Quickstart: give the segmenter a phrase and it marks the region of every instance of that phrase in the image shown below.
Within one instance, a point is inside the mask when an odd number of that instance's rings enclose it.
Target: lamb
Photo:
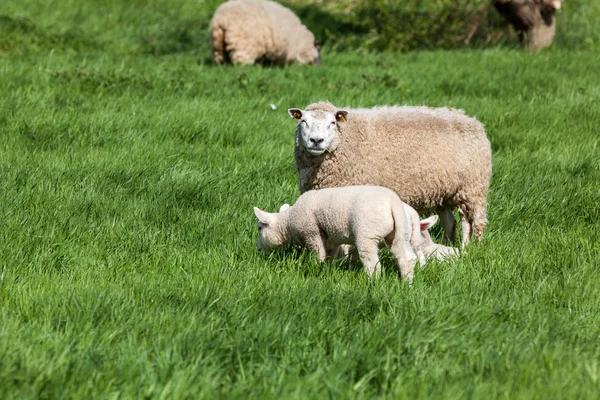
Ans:
[[[258,228],[259,232],[257,247],[264,251],[290,242],[305,245],[322,260],[326,259],[328,249],[332,249],[345,244],[355,245],[364,268],[369,275],[377,277],[382,273],[377,252],[382,245],[389,247],[398,264],[400,276],[412,281],[416,260],[424,266],[425,260],[421,247],[420,225],[411,223],[411,218],[405,213],[405,205],[394,192],[384,187],[368,186],[352,186],[308,191],[301,195],[293,206],[283,205],[278,213],[269,213],[255,207],[254,212],[259,221]]]
[[[301,22],[293,12],[279,4],[272,1],[262,0],[232,0],[224,3],[218,7],[210,23],[213,58],[216,64],[222,64],[228,62],[236,64],[254,64],[258,62],[268,63],[276,65],[284,65],[292,63],[320,65],[321,61],[318,44],[315,40],[314,36]]]
[[[474,118],[466,116],[462,110],[443,108],[386,106],[369,109],[340,109],[328,102],[310,104],[305,110],[294,108],[288,110],[289,114],[299,122],[296,128],[295,147],[295,159],[301,193],[314,189],[358,185],[373,185],[387,187],[396,192],[402,200],[422,214],[436,212],[442,219],[445,241],[456,243],[456,223],[452,210],[458,206],[462,229],[462,245],[466,247],[473,233],[479,240],[487,224],[487,206],[486,197],[491,176],[491,148],[482,124]]]
[[[522,44],[527,46],[531,50],[535,51],[550,46],[554,39],[556,27],[554,18],[556,11],[562,7],[563,0],[492,0],[493,5],[501,15],[503,15],[519,34],[519,38]]]
[[[435,243],[431,238],[429,230],[438,220],[438,216],[434,215],[419,222],[421,234],[421,244],[422,250],[426,259],[433,257],[441,261],[445,260],[449,258],[454,258],[459,256],[459,251],[455,248]]]
[[[426,260],[433,257],[440,261],[443,261],[449,258],[454,258],[460,255],[458,249],[451,247],[435,243],[431,238],[429,231],[430,228],[435,225],[438,220],[438,216],[436,215],[420,220],[417,212],[410,206],[404,204],[405,208],[405,214],[409,217],[411,226],[415,226],[419,225],[421,236],[421,249]],[[327,255],[332,258],[337,260],[350,259],[357,259],[356,249],[352,246],[346,245],[342,245],[337,247],[327,249]]]

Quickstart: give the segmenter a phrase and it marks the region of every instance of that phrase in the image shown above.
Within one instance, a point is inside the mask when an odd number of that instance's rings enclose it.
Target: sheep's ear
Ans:
[[[434,215],[426,219],[420,221],[420,230],[423,231],[430,229],[431,227],[437,223],[438,219],[438,215]]]
[[[347,111],[343,110],[338,110],[335,115],[335,118],[337,122],[346,122],[346,117],[348,113]]]
[[[552,5],[555,10],[559,10],[560,9],[562,5],[562,1],[560,0],[554,0],[552,3]]]
[[[280,208],[279,213],[280,213],[286,210],[290,207],[290,205],[286,203],[287,204],[283,204]]]
[[[260,222],[265,225],[269,225],[273,222],[275,217],[270,213],[264,211],[257,207],[254,207],[254,211],[255,215],[259,221]]]
[[[302,115],[302,110],[296,108],[287,109],[290,116],[294,119],[301,119]]]

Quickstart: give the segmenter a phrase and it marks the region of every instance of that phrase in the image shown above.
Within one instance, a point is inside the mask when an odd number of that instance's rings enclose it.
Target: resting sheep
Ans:
[[[461,220],[463,246],[468,244],[472,233],[480,240],[487,223],[487,208],[486,197],[491,176],[491,148],[482,124],[474,118],[466,116],[462,110],[443,108],[385,106],[368,109],[340,109],[327,101],[309,105],[305,110],[293,108],[288,110],[289,114],[299,121],[296,129],[295,148],[295,158],[301,194],[313,189],[358,185],[375,185],[390,188],[405,202],[421,213],[437,212],[442,220],[446,240],[456,242],[456,222],[453,215],[453,208],[458,207]]]
[[[315,40],[314,36],[301,22],[293,12],[279,4],[272,1],[262,0],[233,0],[221,4],[217,9],[210,23],[213,58],[216,64],[231,62],[235,64],[253,64],[260,62],[282,65],[293,63],[320,65],[319,47]]]
[[[425,259],[421,250],[421,237],[419,224],[411,223],[412,219],[406,214],[405,205],[395,193],[387,188],[370,186],[353,186],[309,191],[301,195],[293,206],[283,205],[278,213],[269,213],[255,207],[254,212],[259,221],[258,227],[259,233],[257,247],[263,251],[289,242],[305,245],[323,261],[329,250],[345,244],[355,245],[360,259],[369,276],[380,276],[381,270],[378,255],[379,248],[384,244],[389,247],[398,264],[400,276],[412,281],[417,258],[423,266]]]

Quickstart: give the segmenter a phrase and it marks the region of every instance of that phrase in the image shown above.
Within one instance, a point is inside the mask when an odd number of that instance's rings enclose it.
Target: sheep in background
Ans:
[[[288,110],[289,114],[299,121],[296,129],[295,148],[295,158],[301,193],[314,189],[358,185],[373,185],[387,187],[396,192],[403,201],[422,213],[437,212],[441,217],[445,234],[445,239],[454,243],[456,238],[456,223],[452,211],[458,206],[463,234],[462,245],[468,244],[472,233],[480,240],[487,223],[487,208],[486,197],[491,176],[491,148],[482,124],[474,118],[466,116],[462,110],[443,108],[385,106],[368,109],[339,109],[328,101],[309,105],[305,110],[293,108]]]
[[[259,221],[258,227],[259,233],[257,247],[262,250],[273,248],[290,242],[306,246],[323,261],[327,255],[327,250],[346,244],[355,245],[360,259],[369,276],[380,276],[381,270],[378,255],[379,248],[384,245],[388,246],[392,254],[396,259],[401,277],[411,281],[414,274],[414,268],[417,258],[423,266],[425,261],[421,248],[421,237],[419,224],[413,224],[405,210],[406,206],[394,192],[384,187],[364,186],[353,186],[309,191],[301,195],[293,206],[283,205],[278,213],[269,213],[255,207],[254,212]]]
[[[210,23],[213,54],[213,58],[216,64],[231,62],[235,64],[253,64],[260,62],[282,65],[294,63],[321,65],[319,47],[315,40],[314,36],[301,22],[293,12],[279,4],[272,1],[262,0],[234,0],[223,3],[217,9]]]
[[[562,6],[563,0],[492,0],[493,5],[497,10],[514,28],[518,32],[521,43],[525,45],[531,50],[535,51],[543,48],[548,47],[552,44],[555,34],[555,14]]]

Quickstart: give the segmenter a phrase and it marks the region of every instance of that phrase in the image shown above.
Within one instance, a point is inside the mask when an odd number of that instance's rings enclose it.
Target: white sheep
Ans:
[[[419,226],[421,237],[421,249],[426,260],[433,257],[441,261],[451,258],[455,258],[460,255],[459,250],[456,248],[434,243],[428,230],[438,222],[438,216],[434,215],[421,221],[417,212],[410,206],[404,204],[405,208],[405,214],[409,217],[411,226]],[[342,245],[337,247],[327,249],[327,255],[332,258],[337,260],[354,259],[358,257],[355,247],[350,245]]]
[[[438,220],[438,216],[435,215],[419,221],[422,242],[421,243],[422,250],[426,259],[433,257],[441,261],[450,258],[454,258],[460,255],[457,248],[447,246],[435,243],[431,238],[429,230]]]
[[[305,110],[293,108],[288,110],[289,114],[299,121],[296,129],[295,150],[296,167],[299,175],[299,186],[302,193],[313,189],[357,185],[374,185],[387,187],[396,192],[402,200],[423,214],[433,212],[438,213],[442,220],[446,240],[454,243],[456,236],[456,223],[452,210],[458,206],[462,227],[462,245],[467,245],[472,233],[480,240],[487,223],[487,208],[486,197],[491,176],[491,148],[482,124],[473,118],[466,116],[462,110],[442,108],[386,106],[369,109],[340,109],[327,101],[309,105]]]
[[[412,280],[415,264],[418,259],[423,266],[425,259],[421,249],[420,225],[411,223],[411,218],[406,214],[405,205],[395,193],[387,188],[371,186],[352,186],[309,191],[301,195],[293,206],[283,205],[278,213],[269,213],[255,207],[254,212],[259,221],[258,228],[259,232],[257,247],[262,250],[273,248],[290,242],[306,246],[322,260],[326,258],[328,249],[332,249],[345,244],[355,245],[360,259],[369,276],[380,276],[381,269],[377,252],[381,246],[387,246],[397,261],[401,278]]]
[[[213,58],[216,64],[231,62],[235,64],[254,64],[258,62],[271,63],[277,65],[284,65],[292,63],[320,65],[319,45],[315,40],[314,36],[301,22],[293,12],[279,4],[272,1],[262,0],[233,0],[221,4],[217,9],[210,23]]]

